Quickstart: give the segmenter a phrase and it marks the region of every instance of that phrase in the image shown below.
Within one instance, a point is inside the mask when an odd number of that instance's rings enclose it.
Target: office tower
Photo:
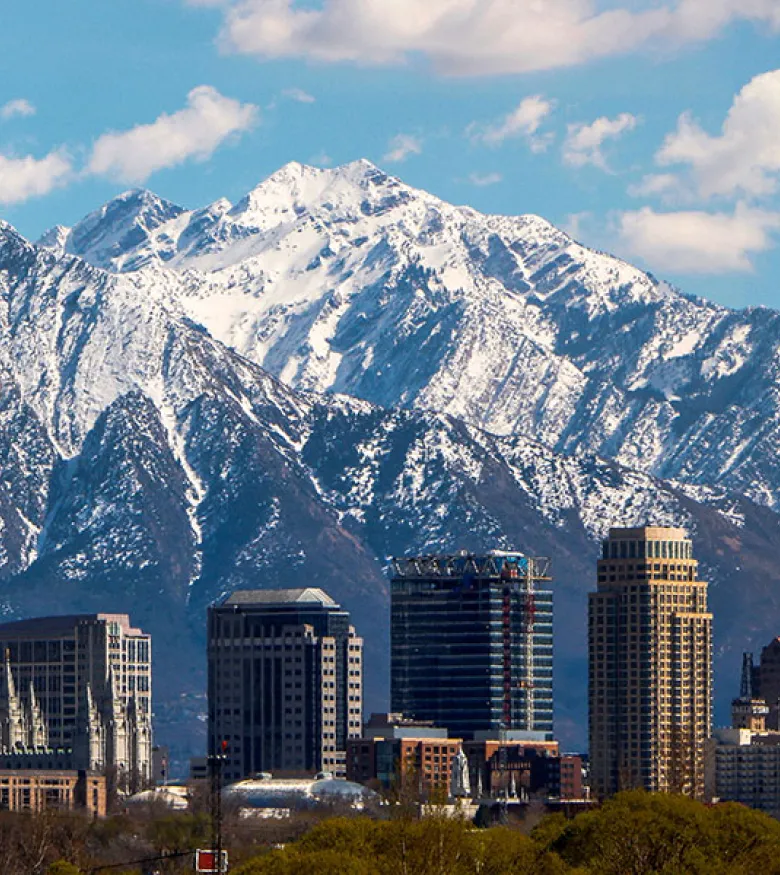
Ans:
[[[346,740],[360,735],[362,715],[362,641],[350,624],[350,614],[319,588],[296,589],[237,591],[209,609],[208,640],[209,754],[220,753],[224,741],[227,759],[222,772],[224,780],[235,780],[260,772],[315,772],[323,770],[344,776]]]
[[[87,614],[30,619],[0,625],[0,652],[4,655],[0,685],[0,759],[3,768],[25,768],[25,757],[41,766],[40,750],[69,751],[69,767],[111,773],[111,787],[133,790],[148,784],[151,778],[152,740],[151,713],[151,636],[131,626],[129,616],[122,614]]]
[[[467,738],[480,734],[522,732],[526,738],[551,739],[553,726],[552,673],[552,600],[548,559],[529,558],[517,553],[494,551],[483,555],[463,554],[395,559],[391,595],[391,708],[417,720],[428,720],[448,729],[452,736]]]
[[[731,708],[732,716],[732,728],[749,730],[763,733],[766,729],[766,719],[769,713],[769,709],[765,700],[758,696],[754,695],[753,682],[755,675],[752,653],[746,652],[743,657],[740,691],[739,697],[733,700]]]
[[[711,615],[707,610],[707,584],[699,580],[691,543],[683,529],[663,527],[611,529],[598,564],[598,590],[589,594],[589,715],[591,782],[594,794],[603,797],[625,788],[642,787],[652,791],[681,792],[698,797],[704,794],[704,745],[711,727]]]
[[[775,731],[780,730],[780,638],[776,637],[762,650],[759,665],[753,668],[753,690],[755,695],[765,700],[769,710],[766,723],[767,728]]]

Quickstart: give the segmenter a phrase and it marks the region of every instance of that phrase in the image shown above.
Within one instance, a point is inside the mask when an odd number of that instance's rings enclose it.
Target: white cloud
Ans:
[[[330,167],[333,163],[333,158],[327,153],[322,151],[311,157],[310,161],[313,165],[321,167]]]
[[[316,102],[316,98],[307,92],[296,87],[286,89],[282,92],[283,96],[289,99],[300,103],[309,104]]]
[[[601,148],[606,140],[615,139],[636,127],[639,122],[639,118],[629,113],[623,113],[612,119],[601,117],[589,124],[581,123],[569,124],[567,128],[567,136],[563,146],[563,159],[566,164],[576,167],[581,167],[589,164],[604,170],[609,170]]]
[[[206,160],[227,139],[252,127],[257,117],[257,106],[242,103],[223,96],[211,86],[199,86],[188,94],[186,107],[170,115],[162,114],[152,124],[140,125],[127,131],[106,133],[95,142],[87,168],[87,173],[108,176],[125,182],[138,183],[145,181],[155,171],[177,165],[189,159]]]
[[[480,142],[493,147],[501,145],[506,139],[524,137],[534,152],[544,151],[551,141],[551,135],[537,136],[537,131],[546,117],[553,111],[555,103],[539,95],[524,98],[516,108],[497,123],[483,127],[474,122],[469,126],[466,132],[473,142]]]
[[[495,172],[489,173],[473,173],[469,175],[469,180],[472,184],[479,187],[488,187],[502,182],[503,178],[502,174]]]
[[[17,157],[0,156],[0,203],[5,204],[21,203],[34,197],[47,194],[55,188],[64,185],[72,175],[72,165],[68,156],[61,150],[55,150],[39,160],[31,156]]]
[[[593,221],[593,213],[589,211],[584,211],[569,214],[566,219],[563,225],[563,230],[573,238],[579,240],[586,232],[587,226],[591,225]]]
[[[697,274],[713,274],[738,271],[750,271],[752,267],[751,256],[773,247],[773,233],[780,229],[780,214],[754,209],[740,203],[732,214],[697,211],[658,213],[647,207],[637,211],[623,213],[619,218],[619,234],[622,248],[633,256],[638,256],[659,272],[670,271]]]
[[[709,136],[687,112],[680,117],[676,131],[668,135],[656,158],[658,164],[664,166],[683,164],[688,166],[694,186],[701,197],[748,195],[753,197],[767,195],[777,191],[780,178],[780,69],[754,77],[735,97],[719,136]]]
[[[401,64],[420,54],[429,60],[439,72],[449,75],[496,75],[573,66],[598,58],[626,54],[646,47],[673,48],[714,37],[735,20],[752,20],[780,30],[780,7],[775,0],[666,0],[666,4],[647,0],[611,0],[479,0],[324,0],[318,7],[302,0],[226,0],[220,44],[224,50],[267,58],[302,57],[328,63],[349,62],[367,65]],[[195,5],[204,5],[204,0],[189,0]]]
[[[405,134],[399,134],[392,139],[389,144],[388,151],[384,156],[383,160],[390,163],[397,163],[405,161],[411,155],[422,154],[422,144],[419,138]]]
[[[662,196],[665,199],[670,196],[679,194],[680,180],[673,174],[650,174],[644,176],[639,183],[633,184],[628,187],[628,194],[634,197]]]
[[[32,103],[25,99],[22,98],[9,101],[0,107],[0,119],[7,120],[16,117],[28,117],[36,114],[36,109]]]

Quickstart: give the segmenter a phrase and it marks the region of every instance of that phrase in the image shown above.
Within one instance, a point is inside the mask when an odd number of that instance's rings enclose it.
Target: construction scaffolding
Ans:
[[[517,551],[496,551],[393,558],[392,592],[393,608],[393,701],[398,708],[441,722],[447,719],[461,731],[507,728],[546,733],[552,729],[552,596],[549,558],[529,557]],[[488,684],[483,693],[466,688],[470,677],[475,685]],[[481,701],[491,715],[478,718]]]

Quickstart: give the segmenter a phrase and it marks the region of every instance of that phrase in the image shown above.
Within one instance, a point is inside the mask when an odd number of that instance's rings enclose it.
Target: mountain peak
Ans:
[[[59,256],[65,253],[68,239],[71,231],[71,228],[58,224],[44,232],[36,242],[37,245],[50,250]]]
[[[179,216],[184,212],[183,208],[145,189],[136,189],[125,191],[94,211],[73,227],[67,238],[65,249],[68,253],[77,255],[97,266],[115,269],[119,264],[125,270],[128,266],[124,260],[125,252],[142,248],[154,231],[166,222]],[[136,267],[145,261],[133,259],[132,267]]]

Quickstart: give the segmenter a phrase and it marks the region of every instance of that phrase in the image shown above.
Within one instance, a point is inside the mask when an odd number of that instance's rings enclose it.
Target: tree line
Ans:
[[[447,815],[443,806],[430,806],[422,817],[405,805],[383,806],[371,816],[332,816],[335,812],[307,812],[283,819],[243,818],[236,812],[226,812],[222,845],[230,851],[231,875],[500,875],[749,875],[780,875],[780,821],[732,802],[709,807],[683,796],[628,791],[570,819],[559,814],[513,820],[508,825],[479,828],[465,818]],[[163,807],[153,807],[96,820],[65,813],[0,814],[0,871],[5,875],[134,875],[153,872],[168,875],[192,871],[191,849],[210,846],[210,822],[207,812],[173,813]],[[156,856],[166,859],[141,863]]]

